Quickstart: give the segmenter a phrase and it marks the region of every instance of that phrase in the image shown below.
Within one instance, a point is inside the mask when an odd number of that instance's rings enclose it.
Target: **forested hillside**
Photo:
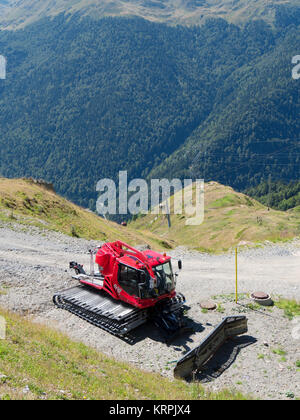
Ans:
[[[225,81],[215,100],[213,109],[209,117],[192,133],[187,142],[151,174],[154,178],[176,173],[182,177],[191,175],[228,184],[240,189],[258,184],[271,175],[273,180],[282,180],[286,181],[299,179],[299,160],[300,104],[299,100],[300,82],[292,79],[290,61],[300,46],[300,35],[299,26],[291,25],[275,40],[275,48],[271,47],[268,52],[254,59],[250,64],[246,63],[232,73]],[[269,33],[261,28],[257,32],[257,38],[270,42]]]
[[[285,183],[281,181],[277,181],[273,182],[271,180],[265,181],[258,185],[250,188],[245,191],[249,195],[264,204],[270,207],[280,210],[286,210],[294,208],[300,206],[300,182],[293,182]]]
[[[242,189],[258,183],[271,172],[277,178],[295,179],[299,177],[298,160],[299,118],[299,83],[291,78],[291,58],[299,52],[299,14],[290,19],[277,20],[275,29],[260,21],[250,22],[243,29],[220,20],[211,20],[201,27],[174,27],[148,22],[141,19],[108,18],[97,21],[75,17],[68,19],[63,15],[50,19],[44,19],[22,30],[0,32],[0,53],[8,57],[7,80],[0,80],[0,143],[1,151],[0,174],[7,177],[26,176],[40,177],[53,182],[57,191],[80,204],[94,206],[96,197],[95,184],[102,177],[116,178],[119,170],[129,170],[129,178],[149,175],[174,177],[191,175],[219,181]]]

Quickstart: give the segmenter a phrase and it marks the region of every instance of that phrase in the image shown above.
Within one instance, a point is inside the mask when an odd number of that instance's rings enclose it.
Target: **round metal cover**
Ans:
[[[217,306],[213,301],[209,300],[205,301],[200,302],[200,305],[202,309],[211,310],[213,310],[217,308]]]
[[[259,291],[257,292],[253,292],[251,296],[255,299],[268,299],[270,297],[267,293]]]

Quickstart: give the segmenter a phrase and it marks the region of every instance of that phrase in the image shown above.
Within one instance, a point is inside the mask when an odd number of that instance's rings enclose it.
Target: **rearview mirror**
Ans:
[[[178,260],[178,267],[180,271],[182,268],[182,261],[180,260]]]

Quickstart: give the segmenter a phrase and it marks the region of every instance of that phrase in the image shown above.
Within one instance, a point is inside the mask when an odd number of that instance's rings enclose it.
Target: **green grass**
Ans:
[[[223,197],[216,200],[211,203],[210,206],[216,208],[220,208],[229,207],[239,203],[240,201],[240,197],[234,194],[228,194]]]
[[[231,293],[233,294],[224,294],[216,295],[211,298],[214,300],[220,300],[224,302],[234,302],[236,301],[236,297],[235,293]],[[238,293],[238,301],[244,300],[244,299],[248,297],[249,296],[245,293]]]
[[[217,312],[222,313],[226,312],[225,311],[225,307],[224,309],[221,304],[218,304],[217,307]]]
[[[258,311],[262,311],[264,309],[261,305],[254,303],[249,303],[245,305],[245,306],[251,310]]]
[[[277,355],[284,356],[287,354],[286,351],[285,351],[280,348],[276,349],[273,349],[272,352],[273,353]]]
[[[289,318],[291,321],[294,317],[299,316],[300,316],[300,303],[295,300],[291,300],[280,298],[280,299],[274,302],[275,306],[285,311],[284,312],[285,316]]]
[[[240,393],[226,390],[216,393],[207,392],[200,384],[188,384],[182,381],[171,381],[158,374],[145,372],[125,363],[114,360],[81,343],[74,342],[66,336],[49,328],[30,322],[17,315],[0,310],[0,315],[6,317],[7,327],[7,333],[6,340],[0,340],[0,400],[17,399],[65,399],[69,400],[80,399],[97,399],[118,400],[122,399],[139,400],[147,399],[154,400],[182,400],[199,399],[203,400],[210,399],[216,400],[243,399],[248,399]]]

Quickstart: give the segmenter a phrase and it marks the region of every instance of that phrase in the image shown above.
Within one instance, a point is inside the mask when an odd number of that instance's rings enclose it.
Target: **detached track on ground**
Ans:
[[[183,259],[183,270],[179,277],[177,290],[185,295],[190,309],[187,314],[196,331],[192,336],[180,338],[168,348],[159,332],[149,324],[136,329],[135,345],[131,345],[65,311],[56,309],[51,301],[55,292],[76,285],[66,270],[70,260],[76,260],[89,266],[89,255],[85,252],[97,243],[31,228],[25,233],[18,226],[8,227],[3,224],[0,230],[0,289],[6,293],[0,295],[0,305],[20,313],[32,315],[36,320],[52,326],[65,332],[73,338],[82,341],[108,355],[134,364],[142,369],[159,372],[172,378],[173,361],[179,359],[187,351],[195,347],[225,315],[236,315],[244,311],[244,307],[220,298],[222,312],[202,313],[199,305],[200,301],[216,295],[226,295],[234,292],[235,277],[234,268],[234,255],[211,256],[204,254],[192,253],[180,248],[170,253]],[[293,324],[283,317],[282,312],[275,307],[268,315],[252,311],[246,313],[249,320],[249,345],[241,347],[232,364],[220,375],[210,374],[215,379],[206,385],[214,390],[225,388],[234,388],[261,398],[286,398],[286,393],[293,393],[300,398],[300,375],[296,367],[296,361],[300,359],[300,342],[292,337]],[[242,252],[239,256],[239,293],[261,290],[300,300],[300,244],[295,242],[287,245],[274,245]],[[271,351],[279,348],[286,352],[285,361]],[[224,354],[215,360],[216,366],[224,359]],[[228,354],[228,361],[232,355]]]

